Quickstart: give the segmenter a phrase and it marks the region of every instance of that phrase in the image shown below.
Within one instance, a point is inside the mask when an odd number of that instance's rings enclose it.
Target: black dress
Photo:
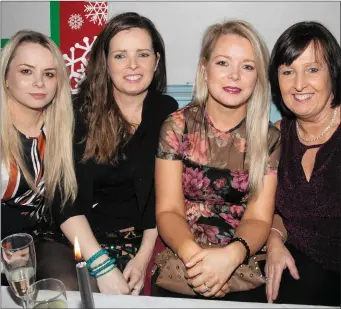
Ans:
[[[93,160],[89,160],[85,163],[80,163],[85,147],[84,143],[78,143],[83,139],[85,130],[84,121],[78,115],[76,123],[74,152],[76,163],[76,173],[78,185],[78,195],[74,205],[66,205],[62,213],[57,199],[52,207],[54,220],[59,226],[72,216],[85,215],[96,238],[103,248],[107,249],[112,257],[116,258],[119,269],[122,271],[127,263],[138,251],[142,238],[143,230],[155,228],[156,224],[155,219],[154,168],[156,152],[161,124],[167,116],[178,108],[177,102],[171,97],[157,92],[149,91],[145,99],[143,106],[141,123],[122,151],[122,155],[117,163],[98,164]],[[77,283],[75,274],[72,247],[67,247],[68,241],[56,229],[51,238],[64,245],[57,245],[58,250],[53,250],[51,244],[46,245],[46,242],[36,250],[43,254],[49,254],[49,251],[58,251],[53,258],[64,260],[58,262],[64,266],[51,274],[47,266],[42,268],[41,277],[51,276],[60,278],[70,290],[77,289]],[[74,274],[70,279],[70,272]]]

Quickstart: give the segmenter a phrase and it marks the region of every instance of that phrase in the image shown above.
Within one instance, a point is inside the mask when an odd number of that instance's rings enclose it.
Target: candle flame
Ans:
[[[75,258],[77,261],[81,261],[82,258],[79,244],[77,236],[75,238],[74,246],[74,250]]]

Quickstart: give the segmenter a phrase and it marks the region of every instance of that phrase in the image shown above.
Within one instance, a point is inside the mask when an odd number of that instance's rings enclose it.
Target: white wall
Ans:
[[[16,32],[23,29],[28,29],[42,32],[44,34],[50,36],[50,1],[40,2],[35,2],[3,1],[0,3],[1,7],[1,37],[7,39],[11,37]]]
[[[340,44],[340,2],[334,2],[240,2],[165,2],[161,1],[155,2],[135,2],[109,2],[109,16],[128,11],[135,11],[149,18],[153,21],[163,37],[166,45],[166,53],[168,80],[168,84],[180,84],[193,83],[200,49],[200,43],[203,32],[207,26],[216,22],[220,22],[226,19],[243,19],[253,24],[256,29],[261,33],[271,51],[276,40],[285,29],[296,22],[306,20],[314,20],[323,23],[335,36]]]

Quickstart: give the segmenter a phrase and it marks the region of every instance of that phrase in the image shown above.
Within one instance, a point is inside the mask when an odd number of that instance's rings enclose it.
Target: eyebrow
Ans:
[[[27,66],[31,68],[36,68],[34,66],[24,63],[20,64],[17,66],[25,65],[23,66]],[[51,67],[53,68],[47,68],[43,70],[45,71],[52,70],[56,70],[56,68],[55,68]]]
[[[313,65],[317,64],[320,65],[323,63],[319,61],[315,61],[315,62],[304,63],[303,65],[306,66]],[[284,67],[282,66],[286,67],[289,67],[293,64],[286,64],[284,63],[279,66],[280,67]]]
[[[153,51],[147,48],[145,49],[137,49],[138,52],[145,51],[153,52]],[[110,53],[124,52],[127,52],[127,50],[115,50]]]
[[[218,57],[223,57],[229,59],[233,59],[229,56],[223,55],[218,55],[214,57],[214,59]],[[245,58],[247,59],[243,59],[243,62],[254,62],[254,63],[257,61],[250,59]]]

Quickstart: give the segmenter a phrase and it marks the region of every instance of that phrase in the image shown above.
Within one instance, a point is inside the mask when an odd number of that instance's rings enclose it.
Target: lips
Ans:
[[[309,100],[313,95],[312,93],[308,93],[304,94],[293,94],[294,99],[299,102],[304,102]]]
[[[36,99],[44,99],[46,96],[46,94],[44,93],[30,93],[31,96]]]
[[[239,94],[242,90],[240,88],[236,87],[226,86],[228,87],[223,87],[224,91],[225,91],[232,94]]]

